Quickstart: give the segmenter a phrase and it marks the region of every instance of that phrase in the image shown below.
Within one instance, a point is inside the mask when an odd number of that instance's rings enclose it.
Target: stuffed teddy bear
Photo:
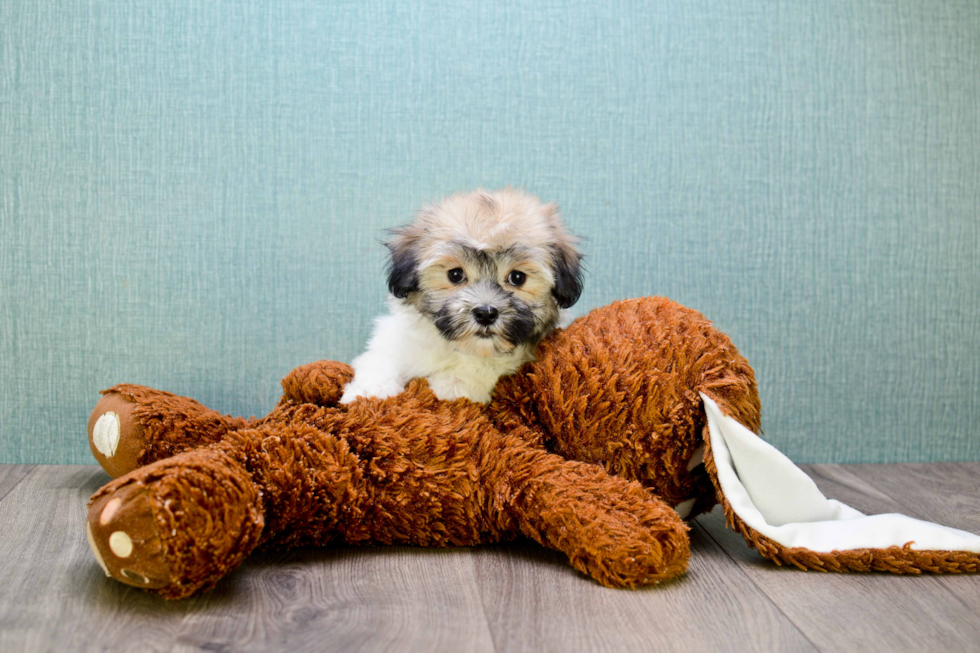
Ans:
[[[980,537],[902,517],[935,535],[926,548],[912,549],[904,522],[866,525],[838,540],[812,524],[859,525],[870,518],[822,496],[803,473],[759,438],[760,406],[753,370],[728,339],[697,312],[660,297],[618,302],[591,312],[539,344],[536,361],[498,382],[491,404],[438,400],[421,378],[412,381],[401,395],[385,399],[361,398],[347,405],[337,403],[353,372],[348,365],[325,361],[297,367],[282,382],[284,394],[269,416],[247,419],[220,415],[190,399],[136,385],[118,385],[104,392],[89,420],[89,439],[94,456],[114,480],[92,495],[86,531],[92,550],[107,576],[176,600],[211,587],[258,547],[320,546],[330,543],[462,546],[527,537],[565,554],[572,566],[609,587],[632,587],[659,582],[683,574],[688,556],[687,519],[722,503],[729,523],[767,558],[799,567],[829,570],[977,571]],[[878,537],[883,527],[892,537]]]

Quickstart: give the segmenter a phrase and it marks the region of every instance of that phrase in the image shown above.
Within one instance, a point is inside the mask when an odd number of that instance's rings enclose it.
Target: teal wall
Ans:
[[[262,414],[274,406],[281,377],[297,364],[320,358],[349,360],[365,345],[371,317],[384,306],[382,230],[406,221],[420,203],[460,189],[516,184],[563,205],[568,225],[587,237],[589,275],[578,313],[623,297],[662,293],[700,310],[730,334],[758,371],[768,438],[798,462],[980,460],[980,2],[962,1],[691,2],[427,2],[292,2],[4,0],[0,13],[0,462],[91,462],[83,429],[98,389],[126,380],[189,395],[227,413]]]

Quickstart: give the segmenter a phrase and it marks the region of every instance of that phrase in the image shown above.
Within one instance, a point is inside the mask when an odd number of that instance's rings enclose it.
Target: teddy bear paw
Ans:
[[[93,552],[107,575],[126,584],[152,590],[168,599],[182,598],[212,586],[231,569],[237,566],[258,545],[263,531],[262,492],[237,460],[217,449],[202,449],[185,452],[144,466],[104,486],[90,500],[87,521],[87,534]]]
[[[96,558],[106,575],[126,584],[147,589],[156,589],[166,587],[172,583],[170,568],[165,553],[165,548],[152,512],[150,495],[146,488],[136,483],[127,483],[112,491],[96,498],[89,507],[86,529],[89,544]]]
[[[134,415],[135,403],[123,395],[115,392],[109,392],[100,399],[91,413],[88,423],[89,444],[93,455],[105,471],[113,478],[117,478],[139,467],[138,457],[145,446],[144,430]]]

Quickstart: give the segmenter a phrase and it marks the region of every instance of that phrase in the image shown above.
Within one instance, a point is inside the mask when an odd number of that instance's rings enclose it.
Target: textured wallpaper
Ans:
[[[732,337],[758,371],[766,437],[797,462],[980,460],[980,4],[973,2],[571,2],[409,2],[33,1],[0,2],[0,462],[90,462],[84,426],[99,389],[126,380],[189,395],[223,412],[263,415],[278,399],[279,379],[297,364],[320,358],[350,360],[363,346],[385,294],[383,230],[406,221],[421,203],[461,189],[517,184],[562,205],[569,226],[586,237],[588,276],[577,314],[622,297],[664,294],[701,311]]]

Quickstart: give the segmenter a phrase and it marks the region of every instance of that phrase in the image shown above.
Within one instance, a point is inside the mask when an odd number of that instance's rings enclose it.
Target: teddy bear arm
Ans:
[[[95,458],[110,476],[117,478],[139,467],[193,448],[220,441],[228,431],[245,427],[248,423],[246,419],[220,414],[189,398],[139,385],[120,384],[101,392],[102,397],[93,409],[88,422],[89,445]]]
[[[543,545],[564,552],[575,568],[609,587],[632,587],[654,583],[680,575],[685,571],[689,550],[687,526],[676,512],[638,483],[609,475],[597,466],[567,460],[555,455],[529,448],[512,455],[501,455],[502,472],[496,479],[495,496],[521,533]]]
[[[353,369],[347,364],[325,360],[311,363],[300,366],[291,371],[282,381],[284,396],[287,400],[300,403],[311,403],[323,406],[332,406],[337,404],[343,394],[344,388],[353,378],[354,374]]]

